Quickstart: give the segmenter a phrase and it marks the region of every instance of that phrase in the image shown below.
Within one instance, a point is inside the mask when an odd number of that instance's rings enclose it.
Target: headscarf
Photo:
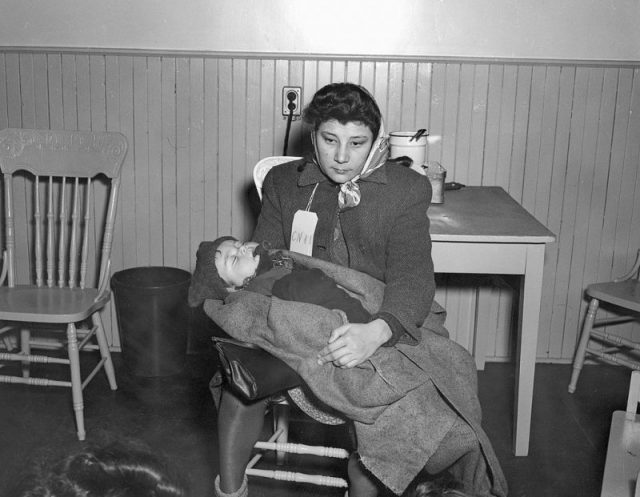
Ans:
[[[359,180],[367,177],[386,162],[388,158],[389,152],[388,138],[385,133],[383,121],[381,121],[377,137],[374,141],[361,172],[350,180],[340,185],[340,191],[338,197],[338,202],[340,210],[348,209],[357,206],[361,199],[361,194],[358,182]],[[315,155],[314,159],[318,163],[319,161],[314,133],[312,133]]]

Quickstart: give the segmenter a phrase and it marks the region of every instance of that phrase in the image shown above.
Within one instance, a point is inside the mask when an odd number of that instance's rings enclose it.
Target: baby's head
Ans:
[[[241,242],[234,238],[222,237],[216,249],[214,258],[216,271],[219,277],[226,286],[225,291],[230,292],[243,288],[255,275],[260,261],[260,256],[255,254],[255,250],[258,245],[256,242]]]
[[[211,242],[202,242],[198,248],[196,266],[189,290],[189,304],[195,308],[207,299],[224,300],[229,293],[237,290],[255,275],[261,257],[254,253],[257,243],[253,242],[241,242],[231,236],[223,236]]]

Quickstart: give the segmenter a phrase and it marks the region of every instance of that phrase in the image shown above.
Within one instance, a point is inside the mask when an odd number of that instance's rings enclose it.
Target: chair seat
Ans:
[[[640,312],[640,280],[631,279],[619,282],[612,282],[592,284],[587,287],[587,294],[592,297],[602,301],[608,302],[612,304],[634,310]]]
[[[80,289],[37,287],[25,285],[20,285],[13,288],[4,287],[0,288],[0,320],[15,321],[23,321],[47,323],[66,323],[80,321],[90,316],[93,312],[101,307],[108,298],[108,293],[102,301],[95,302],[98,292],[95,288]]]

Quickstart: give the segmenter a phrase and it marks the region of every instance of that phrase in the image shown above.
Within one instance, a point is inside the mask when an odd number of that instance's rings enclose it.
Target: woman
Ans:
[[[336,83],[325,86],[316,93],[305,112],[305,121],[310,124],[314,152],[310,157],[276,167],[266,177],[263,186],[263,204],[253,239],[266,241],[275,247],[291,247],[292,233],[312,234],[309,255],[360,271],[386,283],[381,306],[368,323],[351,323],[338,327],[332,332],[326,345],[318,354],[319,364],[333,363],[336,367],[350,369],[365,362],[380,348],[398,344],[415,345],[421,342],[421,327],[432,307],[435,287],[427,211],[431,196],[431,187],[427,178],[394,161],[389,160],[380,111],[372,96],[364,88],[348,83]],[[219,414],[221,468],[216,490],[219,495],[246,495],[246,481],[243,471],[250,452],[261,431],[265,406],[263,402],[246,405],[225,389],[222,398]],[[349,460],[350,497],[381,495],[380,485],[354,454]]]

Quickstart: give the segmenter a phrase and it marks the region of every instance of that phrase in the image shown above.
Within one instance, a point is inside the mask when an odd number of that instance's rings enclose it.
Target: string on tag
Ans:
[[[306,211],[310,211],[310,208],[315,194],[318,187],[319,183],[316,183],[311,195],[308,201],[307,205],[305,209]]]

